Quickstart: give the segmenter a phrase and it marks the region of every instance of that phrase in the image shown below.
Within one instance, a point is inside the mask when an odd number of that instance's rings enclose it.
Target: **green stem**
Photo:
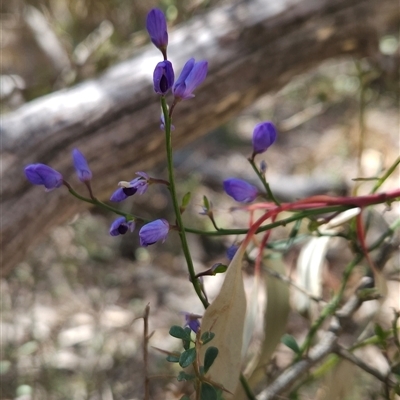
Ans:
[[[272,200],[279,207],[280,203],[276,198],[273,193],[268,182],[266,181],[265,176],[261,173],[257,167],[253,158],[248,159],[248,160],[258,177],[261,181],[267,193],[270,200]]]
[[[379,178],[379,179],[375,185],[372,190],[372,193],[375,193],[381,186],[385,181],[394,171],[400,163],[400,157],[398,157],[395,161],[389,168],[381,178]]]
[[[285,226],[290,223],[301,219],[306,218],[317,215],[334,212],[341,212],[346,210],[350,208],[354,208],[354,206],[330,206],[312,210],[300,211],[295,211],[295,215],[291,217],[285,218],[263,226],[259,228],[256,232],[257,233],[263,232],[279,226]],[[217,231],[204,231],[192,228],[186,228],[186,231],[191,233],[209,236],[237,235],[243,234],[247,234],[249,229],[246,228],[242,229],[225,229],[221,228]]]
[[[334,296],[332,300],[324,307],[319,316],[314,322],[311,327],[303,343],[297,356],[295,361],[298,361],[309,348],[314,336],[325,320],[328,317],[334,314],[338,308],[342,299],[346,285],[354,268],[363,258],[363,254],[357,254],[353,260],[347,265],[343,274],[341,286],[338,293]]]
[[[247,397],[248,399],[249,400],[257,400],[250,387],[244,375],[242,373],[240,376],[240,381]]]
[[[186,261],[189,273],[190,279],[197,295],[205,308],[207,308],[209,304],[202,292],[200,284],[196,276],[192,259],[188,245],[185,230],[183,223],[177,196],[174,173],[173,166],[172,139],[171,141],[171,119],[169,113],[167,104],[164,96],[161,96],[161,106],[163,111],[165,123],[166,147],[167,161],[169,181],[169,188],[176,218],[176,222],[178,229],[181,242],[182,248]]]
[[[100,206],[119,215],[123,216],[128,220],[133,220],[131,219],[139,220],[143,220],[140,218],[132,215],[132,214],[124,212],[120,210],[106,204],[94,197],[90,198],[85,197],[77,193],[71,186],[68,182],[64,181],[64,184],[72,195],[80,200],[91,204]]]

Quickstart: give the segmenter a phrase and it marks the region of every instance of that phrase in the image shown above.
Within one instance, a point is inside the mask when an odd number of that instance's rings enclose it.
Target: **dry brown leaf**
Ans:
[[[267,304],[264,319],[264,338],[258,356],[251,363],[246,372],[248,383],[252,389],[259,384],[261,380],[265,379],[265,367],[270,360],[272,355],[280,341],[281,338],[286,331],[286,327],[290,309],[289,298],[289,289],[288,284],[272,276],[267,276]],[[274,258],[270,258],[265,261],[267,267],[272,270],[282,275],[285,275],[285,266],[281,256],[274,255]],[[240,400],[246,397],[241,385],[235,393],[234,400]]]
[[[212,331],[215,335],[214,340],[201,347],[200,358],[201,362],[203,362],[206,349],[210,346],[218,347],[219,352],[218,356],[206,375],[207,377],[223,386],[229,392],[234,393],[238,385],[241,368],[241,355],[243,336],[243,330],[246,311],[246,300],[242,275],[242,261],[245,249],[242,245],[236,253],[227,270],[225,278],[219,294],[211,305],[206,310],[202,320],[201,332]],[[229,393],[224,393],[224,398],[228,400],[232,397]]]

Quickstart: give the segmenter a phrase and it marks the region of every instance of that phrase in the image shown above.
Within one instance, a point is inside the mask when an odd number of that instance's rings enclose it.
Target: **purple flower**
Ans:
[[[254,186],[243,180],[235,178],[230,178],[222,182],[225,191],[229,196],[233,197],[236,201],[246,203],[252,202],[257,197],[258,193],[258,189]]]
[[[79,180],[82,182],[90,181],[92,178],[92,173],[88,165],[87,161],[83,155],[79,150],[75,148],[72,152],[73,161]]]
[[[194,58],[190,58],[186,63],[179,77],[175,83],[173,89],[173,93],[175,98],[183,100],[188,99],[194,97],[192,93],[204,80],[207,74],[208,65],[208,61],[200,61],[196,63]]]
[[[239,247],[240,246],[234,245],[232,245],[227,249],[226,254],[229,260],[232,261]]]
[[[148,13],[146,23],[146,27],[150,37],[153,44],[164,53],[166,49],[168,44],[168,40],[167,25],[165,16],[163,12],[158,8],[154,8]]]
[[[116,202],[120,202],[124,200],[128,197],[133,195],[136,193],[140,194],[140,195],[145,193],[148,187],[149,183],[149,177],[146,173],[142,172],[137,172],[138,177],[131,181],[130,182],[122,181],[117,184],[120,186],[110,197],[110,201]]]
[[[187,326],[195,333],[197,333],[200,328],[200,324],[199,319],[200,318],[202,317],[199,315],[183,312],[183,313],[185,317],[185,326]]]
[[[133,220],[127,221],[125,217],[119,217],[112,223],[109,232],[111,236],[116,236],[125,234],[129,229],[133,233],[133,231],[135,227],[135,223]]]
[[[44,164],[39,163],[27,165],[24,170],[26,177],[32,184],[39,185],[45,185],[46,191],[50,191],[61,186],[63,183],[63,176],[59,172]]]
[[[147,224],[142,227],[139,232],[140,241],[140,245],[146,247],[159,241],[164,242],[168,234],[169,230],[169,223],[164,219],[158,219]]]
[[[153,77],[153,81],[154,87],[155,92],[161,95],[165,95],[171,88],[174,82],[174,73],[172,65],[170,61],[166,60],[158,63],[154,71]]]
[[[253,143],[253,155],[259,154],[265,152],[275,141],[277,136],[277,132],[275,127],[272,122],[268,121],[261,123],[257,124],[255,128],[254,128],[252,141]]]

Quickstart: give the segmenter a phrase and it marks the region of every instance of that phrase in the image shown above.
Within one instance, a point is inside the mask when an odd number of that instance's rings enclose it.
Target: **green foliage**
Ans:
[[[204,332],[201,336],[201,340],[202,344],[205,344],[211,341],[215,336],[216,335],[212,332],[206,331],[208,332]]]
[[[166,358],[167,361],[170,362],[175,363],[179,362],[180,356],[181,356],[179,352],[179,356],[178,353],[175,357],[175,355],[168,355]]]
[[[297,354],[301,353],[300,352],[300,348],[297,342],[293,336],[289,334],[284,334],[282,338],[281,337],[281,342],[284,344],[294,352]]]
[[[218,355],[219,350],[215,347],[211,346],[212,347],[208,347],[205,353],[204,362],[204,373],[208,373],[207,372],[214,362],[216,358]]]
[[[187,334],[185,330],[185,329],[180,326],[175,325],[171,327],[169,331],[170,336],[181,339],[185,339],[187,338]]]
[[[187,192],[184,196],[182,200],[181,207],[180,206],[181,213],[183,213],[188,205],[190,201],[191,197],[191,192]]]
[[[185,368],[189,366],[195,361],[196,357],[196,350],[195,348],[191,348],[189,349],[184,351],[181,355],[179,361],[179,365],[183,368]]]
[[[184,371],[180,371],[177,378],[178,381],[190,381],[194,379],[195,377],[194,375],[185,373]]]
[[[217,400],[218,398],[217,390],[212,386],[210,384],[206,383],[203,382],[201,386],[201,400]]]
[[[220,263],[219,264],[213,267],[212,269],[213,275],[215,275],[219,273],[225,273],[228,267],[227,265]]]

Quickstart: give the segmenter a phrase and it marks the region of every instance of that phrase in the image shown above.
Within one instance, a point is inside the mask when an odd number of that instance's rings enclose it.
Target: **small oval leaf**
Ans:
[[[166,358],[167,361],[170,362],[176,363],[179,362],[180,356],[181,355],[174,356],[176,355],[168,355]]]
[[[186,208],[190,201],[191,197],[191,192],[187,192],[184,196],[182,200],[182,205],[180,206],[184,209]]]
[[[195,377],[194,375],[188,374],[183,371],[180,371],[177,377],[177,380],[180,381],[190,381],[194,379]]]
[[[281,342],[284,344],[294,352],[297,354],[301,353],[300,352],[300,349],[298,344],[294,337],[292,335],[288,334],[284,334],[281,339]]]
[[[217,392],[215,388],[209,384],[207,383],[202,383],[201,390],[201,400],[217,400]]]
[[[214,361],[218,355],[218,349],[215,347],[212,346],[207,348],[204,359],[204,373],[208,373],[207,372],[214,362]]]
[[[189,339],[190,341],[190,336],[188,337],[187,333],[183,327],[175,325],[170,328],[169,333],[172,336],[176,338],[188,340]]]
[[[179,365],[183,368],[185,368],[192,364],[195,361],[196,357],[196,350],[194,347],[183,352],[180,357],[179,361]]]
[[[215,336],[216,335],[212,332],[206,331],[208,332],[204,332],[201,336],[201,340],[202,344],[205,344],[211,341]]]

